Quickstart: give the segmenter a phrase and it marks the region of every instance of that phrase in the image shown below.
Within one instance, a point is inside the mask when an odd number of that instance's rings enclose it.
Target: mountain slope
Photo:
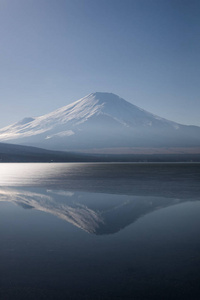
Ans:
[[[56,150],[79,150],[97,148],[138,147],[193,147],[200,146],[200,127],[194,126],[185,126],[159,117],[145,111],[117,96],[110,93],[93,93],[69,105],[63,107],[53,112],[40,117],[32,118],[26,118],[19,122],[4,128],[0,130],[0,141],[40,147]]]
[[[18,145],[14,144],[0,143],[0,163],[3,162],[83,162],[94,161],[98,160],[98,157],[95,156],[78,153],[68,152],[57,151],[47,150],[30,146],[26,146]],[[99,161],[100,160],[104,159],[100,157],[99,156]]]

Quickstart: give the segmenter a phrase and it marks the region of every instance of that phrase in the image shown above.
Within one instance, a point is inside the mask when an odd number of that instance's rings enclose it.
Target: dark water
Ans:
[[[137,163],[135,164],[0,164],[0,299],[106,299],[200,299],[200,164],[169,164]]]

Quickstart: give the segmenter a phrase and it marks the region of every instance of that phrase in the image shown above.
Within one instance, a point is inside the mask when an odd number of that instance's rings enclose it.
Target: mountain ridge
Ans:
[[[53,150],[75,151],[83,149],[91,149],[134,147],[200,147],[200,127],[184,125],[159,117],[140,108],[112,93],[106,93],[96,92],[88,95],[72,103],[62,107],[50,113],[34,118],[30,117],[8,126],[0,129],[0,142],[9,142],[17,144],[40,147]]]

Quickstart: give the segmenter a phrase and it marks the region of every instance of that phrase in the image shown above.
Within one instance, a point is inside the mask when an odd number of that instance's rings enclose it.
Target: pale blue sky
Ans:
[[[92,92],[100,91],[105,92],[112,92],[140,107],[161,116],[180,123],[200,125],[200,0],[1,0],[0,2],[0,127],[8,125],[25,117],[42,115],[62,106],[66,105]]]

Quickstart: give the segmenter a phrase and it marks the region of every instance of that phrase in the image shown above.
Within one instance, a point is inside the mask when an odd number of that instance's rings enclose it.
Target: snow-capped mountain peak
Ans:
[[[6,127],[0,130],[0,141],[6,141],[14,143],[43,147],[49,149],[55,149],[60,150],[94,148],[147,146],[151,144],[161,145],[170,143],[170,147],[174,143],[183,143],[185,133],[187,133],[189,126],[184,126],[174,122],[158,117],[130,103],[116,95],[111,93],[105,93],[97,92],[88,95],[81,99],[45,115],[34,118],[26,118],[21,121]],[[196,133],[200,128],[194,127],[195,133],[191,133],[191,128],[186,136],[191,138],[191,136],[196,137]],[[200,138],[195,138],[194,143]]]

